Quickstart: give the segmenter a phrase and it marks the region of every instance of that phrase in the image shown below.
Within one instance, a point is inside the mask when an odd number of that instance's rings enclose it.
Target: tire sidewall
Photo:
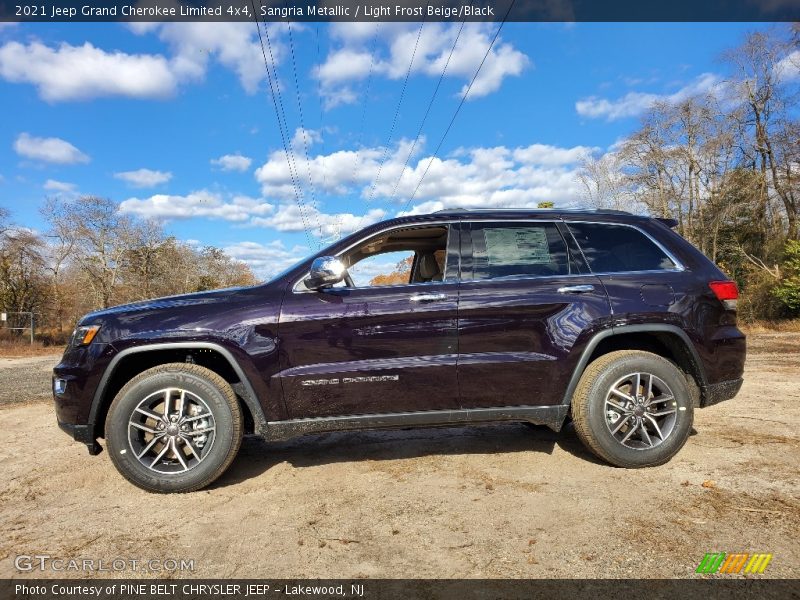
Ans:
[[[234,416],[223,391],[211,382],[198,375],[173,369],[151,374],[124,387],[111,405],[106,423],[106,439],[109,453],[117,469],[134,484],[151,491],[166,492],[190,491],[202,487],[213,480],[236,448]],[[149,395],[169,387],[181,388],[199,396],[206,404],[213,415],[216,427],[213,445],[202,462],[185,473],[167,474],[154,472],[140,463],[130,445],[128,435],[128,424],[133,412],[140,402]]]
[[[671,363],[656,356],[641,355],[633,357],[625,357],[611,363],[593,381],[588,395],[587,420],[596,442],[608,456],[615,458],[614,463],[623,466],[648,466],[662,464],[674,456],[683,446],[688,438],[693,422],[693,406],[690,392],[683,373]],[[651,449],[633,449],[622,445],[611,433],[607,425],[605,410],[605,399],[612,385],[620,379],[635,372],[650,373],[661,379],[671,390],[675,400],[676,414],[676,422],[673,430],[664,442]]]

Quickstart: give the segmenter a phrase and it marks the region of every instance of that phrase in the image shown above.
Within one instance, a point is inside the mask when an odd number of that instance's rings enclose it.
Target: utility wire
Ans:
[[[370,62],[367,79],[366,88],[364,93],[361,111],[358,139],[355,148],[355,153],[353,165],[349,180],[351,187],[355,182],[356,172],[359,165],[359,156],[363,140],[366,112],[372,82],[375,59],[375,51],[377,43],[378,34],[381,26],[381,22],[377,21],[375,27],[375,31],[369,46]],[[334,228],[340,238],[341,236],[341,216],[337,216]]]
[[[319,126],[321,134],[321,153],[320,155],[322,164],[323,184],[323,190],[327,189],[327,162],[325,159],[326,144],[325,144],[324,113],[321,84],[321,78],[317,76],[317,92],[319,103]],[[316,43],[316,60],[317,65],[321,65],[320,56],[320,26],[318,22],[315,29]]]
[[[394,115],[385,147],[382,159],[379,165],[376,176],[371,187],[370,195],[368,199],[368,206],[374,198],[375,192],[381,175],[382,169],[388,157],[389,148],[396,126],[399,113],[405,94],[418,47],[421,35],[425,22],[423,21],[420,25],[407,71],[405,77],[397,107]],[[356,229],[359,229],[366,215],[366,212],[361,218]]]
[[[293,170],[293,175],[296,187],[298,191],[297,198],[302,220],[308,232],[311,230],[310,219],[307,212],[311,210],[305,203],[305,195],[302,188],[299,183],[300,179],[298,169],[296,164],[294,147],[291,140],[290,132],[276,67],[277,63],[275,59],[268,29],[265,20],[264,36],[267,42],[267,48],[269,53],[273,76],[274,83],[273,94],[273,99],[277,98],[277,105],[280,111],[279,123],[282,116],[284,132],[284,147],[286,151],[287,161],[290,166],[290,171]],[[315,211],[317,230],[321,229],[319,221],[319,211]],[[309,242],[309,248],[313,250],[313,245]]]
[[[456,37],[433,93],[419,127],[413,143],[407,156],[400,174],[394,186],[390,202],[396,198],[398,188],[405,174],[405,169],[407,168],[415,150],[427,119],[434,103],[452,57],[455,49],[465,25],[463,20]]]
[[[450,131],[462,107],[498,37],[514,5],[516,0],[512,0],[479,65],[460,101],[446,129],[413,192],[403,208],[403,213],[407,210],[415,197],[426,176],[433,162],[437,157],[445,139]]]
[[[273,74],[270,69],[259,21],[257,16],[260,12],[256,11],[254,0],[250,0],[254,13],[254,17],[266,70],[275,113],[291,179],[295,193],[295,201],[299,210],[309,248],[313,250],[311,231],[306,214],[294,163],[293,156],[289,150],[289,143],[287,143],[287,131],[285,131],[285,113],[282,100],[278,95],[277,82],[273,81]],[[274,66],[274,59],[266,21],[264,33],[267,40],[267,46]],[[259,6],[263,8],[261,0],[259,0]],[[277,71],[274,76],[277,81]],[[283,121],[280,119],[283,112]]]
[[[304,119],[297,72],[291,22],[287,20],[287,25],[295,87],[299,118],[305,157],[306,158],[307,174],[311,196],[311,204],[312,208],[316,209],[315,215],[319,233],[319,238],[317,244],[321,249],[322,228],[319,219],[319,211],[317,207],[316,192],[312,177],[311,166],[311,162],[307,137],[307,132],[304,123]]]

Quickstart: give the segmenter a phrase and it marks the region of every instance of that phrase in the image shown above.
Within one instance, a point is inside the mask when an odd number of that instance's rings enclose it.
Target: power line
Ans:
[[[304,225],[309,232],[311,228],[310,220],[304,212],[309,210],[306,205],[303,190],[299,183],[300,178],[296,164],[295,157],[294,146],[291,144],[287,117],[282,95],[278,81],[276,62],[272,48],[269,32],[265,20],[265,26],[264,33],[267,43],[274,80],[273,99],[277,98],[277,105],[280,110],[280,114],[282,118],[284,131],[284,146],[286,153],[287,161],[290,166],[290,172],[292,169],[297,192],[296,197],[298,201],[298,205]],[[318,231],[321,229],[319,221],[318,210],[315,214]],[[310,240],[308,248],[313,249]]]
[[[254,17],[266,70],[280,135],[286,158],[290,176],[295,190],[295,200],[299,210],[309,248],[313,250],[310,228],[304,210],[303,201],[301,197],[300,189],[293,164],[293,160],[290,156],[286,132],[284,131],[285,113],[283,110],[284,122],[281,121],[281,115],[278,108],[278,97],[276,94],[276,86],[273,80],[273,74],[269,67],[269,63],[259,22],[257,15],[260,14],[256,11],[254,0],[250,0],[254,13]],[[274,66],[274,58],[266,22],[265,23],[265,33],[271,59]],[[280,101],[281,109],[283,109],[282,98]],[[258,5],[263,8],[260,0]],[[275,72],[275,77],[277,80],[277,72]]]
[[[279,86],[277,85],[278,73],[275,67],[275,56],[272,50],[272,46],[266,21],[264,23],[264,35],[267,39],[267,44],[265,48],[254,0],[249,1],[253,9],[253,13],[265,67],[276,118],[278,122],[278,130],[280,134],[287,166],[289,167],[289,174],[294,190],[295,199],[306,236],[308,247],[313,250],[314,245],[311,234],[311,229],[305,209],[305,204],[297,175],[297,168],[294,162],[294,152],[289,151],[290,145],[288,141],[288,128],[284,106]],[[267,48],[273,65],[273,70],[270,70],[269,63],[267,59]],[[263,8],[261,0],[257,3]]]
[[[360,120],[358,139],[355,148],[355,153],[352,171],[349,180],[351,186],[355,183],[355,177],[359,162],[360,149],[363,139],[366,111],[368,101],[372,82],[375,59],[375,51],[377,43],[378,34],[380,30],[381,22],[377,21],[375,26],[375,30],[369,47],[370,61],[365,92],[363,97]],[[341,217],[337,215],[334,227],[336,234],[341,238]]]
[[[391,201],[396,198],[398,188],[415,150],[425,124],[435,100],[461,34],[465,25],[463,20],[440,76],[421,122],[413,143],[404,163],[402,170],[395,184],[392,192]]]
[[[324,114],[321,86],[321,78],[317,76],[317,92],[319,103],[319,126],[321,134],[321,153],[320,155],[322,164],[323,184],[323,190],[327,189],[327,162],[325,159],[326,143],[325,145]],[[316,53],[317,65],[321,64],[320,59],[320,26],[318,22],[315,29],[316,43]]]
[[[299,120],[302,133],[303,144],[306,161],[308,179],[312,202],[312,208],[316,208],[316,220],[321,239],[323,231],[319,219],[319,211],[317,207],[316,193],[311,171],[311,162],[307,138],[307,131],[304,124],[304,119],[299,88],[299,82],[297,74],[296,62],[291,24],[287,19],[287,24],[290,49],[298,109]],[[318,240],[318,247],[321,247],[321,240]]]
[[[516,0],[512,0],[506,12],[485,53],[483,58],[462,97],[447,127],[434,152],[412,194],[409,198],[404,207],[403,212],[407,210],[416,195],[432,164],[438,154],[462,107],[498,37],[514,5]]]
[[[368,203],[372,202],[381,175],[382,169],[388,157],[389,147],[395,130],[400,109],[404,98],[420,39],[425,22],[423,21],[420,25],[411,57],[405,77],[397,107],[394,115],[385,147],[382,159],[379,165],[376,176],[371,187],[370,195],[368,199]],[[360,228],[362,222],[366,213],[360,220],[356,229]]]

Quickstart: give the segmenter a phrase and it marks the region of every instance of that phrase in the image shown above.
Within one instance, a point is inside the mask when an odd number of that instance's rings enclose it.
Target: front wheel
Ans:
[[[615,466],[633,468],[660,465],[670,460],[683,446],[688,438],[693,420],[693,407],[691,395],[684,375],[673,363],[655,354],[641,351],[617,351],[602,356],[591,363],[581,377],[572,401],[572,413],[576,432],[583,443],[595,454]]]
[[[242,418],[237,399],[230,385],[216,373],[198,365],[182,363],[171,363],[152,368],[136,376],[121,389],[110,406],[106,424],[106,438],[110,457],[118,471],[134,485],[152,492],[188,492],[200,489],[210,484],[226,470],[237,454],[242,438]]]

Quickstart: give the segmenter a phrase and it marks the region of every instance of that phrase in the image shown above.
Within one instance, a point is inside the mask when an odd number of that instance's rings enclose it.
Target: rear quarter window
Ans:
[[[593,273],[610,273],[663,270],[675,270],[679,267],[665,252],[646,235],[637,229],[623,225],[592,223],[569,223],[569,228],[581,249]]]

